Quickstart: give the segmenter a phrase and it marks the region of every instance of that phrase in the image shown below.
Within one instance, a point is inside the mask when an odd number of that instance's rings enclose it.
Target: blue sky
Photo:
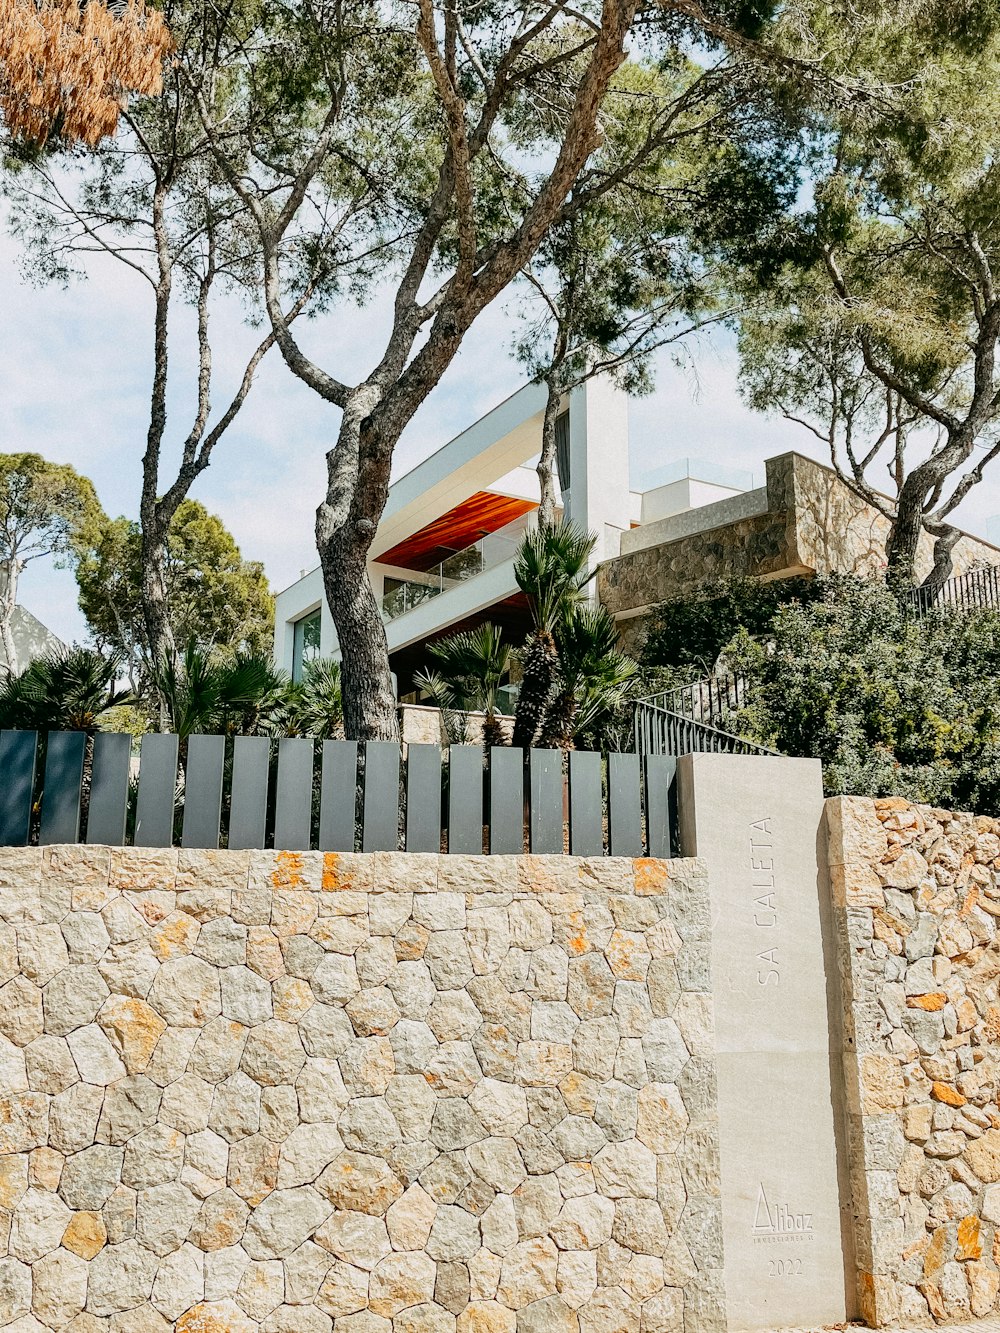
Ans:
[[[29,286],[20,275],[16,242],[1,236],[0,258],[0,451],[33,450],[89,474],[108,513],[136,515],[148,412],[152,290],[112,259],[95,259],[86,278],[66,288]],[[337,414],[290,374],[274,351],[265,362],[246,406],[218,447],[212,465],[196,484],[194,495],[223,518],[248,558],[261,559],[276,591],[316,563],[312,533],[314,512],[323,485],[325,452],[335,435]],[[793,448],[822,459],[820,444],[799,426],[753,413],[739,400],[732,340],[724,334],[697,344],[693,370],[680,370],[662,357],[654,395],[631,404],[632,483],[653,469],[684,456],[762,473],[764,458]],[[449,372],[412,422],[397,450],[396,475],[415,464],[517,387],[523,377],[508,353],[511,323],[499,301],[480,319]],[[385,329],[387,303],[376,299],[364,310],[336,311],[299,329],[299,335],[319,361],[342,379],[362,374]],[[23,577],[20,600],[64,640],[82,640],[86,633],[71,572],[43,567],[39,561]],[[216,334],[217,403],[237,382],[254,338],[235,304],[222,311]],[[184,315],[174,327],[173,353],[178,379],[170,404],[169,439],[175,447],[191,415],[192,368],[190,324]],[[984,533],[987,518],[1000,512],[999,471],[976,490],[961,511],[963,526]]]

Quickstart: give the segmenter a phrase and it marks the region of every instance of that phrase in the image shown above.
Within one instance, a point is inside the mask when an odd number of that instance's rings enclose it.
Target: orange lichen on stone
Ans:
[[[187,913],[175,912],[165,919],[161,926],[150,934],[149,940],[151,949],[159,961],[190,954],[193,950],[200,927],[200,923]]]
[[[874,803],[877,814],[885,813],[887,815],[893,812],[906,811],[910,809],[910,804],[906,799],[899,797],[884,798],[876,799]]]
[[[926,1278],[933,1280],[940,1274],[946,1260],[948,1248],[948,1236],[946,1227],[940,1227],[933,1234],[924,1255],[923,1271]]]
[[[227,1299],[219,1302],[205,1302],[192,1307],[181,1316],[174,1326],[175,1333],[249,1333],[255,1327],[240,1308],[232,1301]]]
[[[573,911],[566,916],[568,928],[565,938],[565,946],[568,952],[575,956],[581,956],[590,950],[590,944],[583,912]]]
[[[98,1015],[98,1021],[125,1064],[129,1074],[141,1073],[147,1066],[158,1042],[166,1028],[166,1023],[154,1009],[142,1000],[133,997],[111,996]]]
[[[662,895],[666,890],[669,878],[667,863],[663,860],[652,858],[636,858],[634,862],[635,892],[637,896],[655,896]]]
[[[957,1108],[966,1105],[967,1099],[957,1090],[942,1082],[933,1082],[931,1086],[931,1096],[936,1100],[949,1106]]]
[[[979,1217],[971,1215],[962,1219],[958,1224],[956,1259],[960,1261],[967,1260],[979,1260],[982,1254],[981,1229]]]
[[[916,1008],[931,1012],[941,1011],[947,1003],[947,995],[941,992],[933,992],[920,995],[907,996],[907,1005],[912,1008]]]
[[[348,891],[354,887],[354,876],[344,864],[341,854],[332,852],[324,854],[321,884],[322,890],[327,892],[342,891]]]
[[[103,1249],[107,1241],[107,1231],[100,1213],[87,1211],[74,1212],[63,1235],[62,1246],[84,1260],[91,1260]]]
[[[274,869],[272,873],[272,884],[275,889],[300,888],[306,887],[303,875],[303,859],[300,853],[285,851],[280,851],[276,853]]]
[[[965,917],[969,915],[973,909],[978,904],[979,896],[979,890],[978,886],[973,886],[966,895],[959,912],[960,917]]]

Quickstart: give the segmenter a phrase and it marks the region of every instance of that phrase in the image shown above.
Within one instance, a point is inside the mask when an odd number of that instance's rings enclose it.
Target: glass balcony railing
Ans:
[[[533,510],[493,533],[486,535],[470,546],[454,553],[428,571],[417,573],[406,579],[385,578],[394,585],[384,593],[381,610],[384,623],[388,623],[434,597],[512,559],[526,532],[537,524]]]

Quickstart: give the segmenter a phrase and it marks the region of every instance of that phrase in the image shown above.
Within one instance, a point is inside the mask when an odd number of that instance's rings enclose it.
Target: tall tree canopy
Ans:
[[[273,642],[273,600],[261,563],[244,560],[237,544],[218,516],[209,513],[201,503],[188,499],[179,504],[167,533],[165,566],[166,607],[174,640],[182,644],[193,643],[202,655],[229,660],[239,653],[268,654]],[[153,666],[160,661],[146,635],[142,607],[141,531],[137,522],[122,517],[104,522],[77,566],[80,606],[100,648],[122,654],[134,690],[147,691],[153,678]]]
[[[29,562],[46,556],[54,559],[57,564],[74,564],[99,530],[104,515],[91,482],[70,466],[51,463],[36,453],[0,454],[0,636],[9,672],[16,674],[20,666],[12,630],[12,619],[17,599],[20,576]]]
[[[255,336],[234,369],[217,365],[216,321],[219,304],[228,296],[246,297],[245,272],[254,261],[254,234],[248,231],[246,210],[225,185],[202,126],[195,87],[216,86],[218,108],[226,105],[226,38],[244,30],[243,6],[207,7],[196,0],[167,0],[165,11],[177,52],[167,68],[162,95],[133,98],[122,108],[120,132],[93,154],[31,156],[7,182],[13,225],[25,247],[30,277],[61,282],[86,272],[86,262],[95,251],[115,258],[123,281],[140,280],[148,294],[152,373],[141,470],[140,520],[143,638],[157,659],[173,654],[174,645],[167,605],[167,535],[175,515],[245,403],[258,366],[274,340],[270,332]]]
[[[342,646],[345,723],[349,736],[395,738],[397,728],[384,627],[366,574],[366,558],[386,501],[394,449],[402,432],[450,365],[476,318],[528,264],[549,231],[611,191],[625,174],[653,157],[674,123],[675,98],[636,95],[621,71],[630,42],[636,71],[652,76],[696,45],[721,67],[752,60],[751,43],[772,7],[720,0],[699,8],[681,0],[646,5],[637,0],[558,0],[507,7],[426,0],[404,3],[314,6],[287,0],[260,8],[227,38],[224,75],[189,69],[216,159],[256,229],[261,256],[259,280],[271,329],[288,367],[339,413],[315,532],[327,596]],[[375,275],[392,311],[384,336],[372,341],[364,372],[350,369],[321,339],[300,337],[288,324],[303,300],[321,304],[357,295]]]
[[[777,110],[755,92],[750,67],[700,66],[680,56],[657,67],[626,64],[614,79],[613,88],[639,102],[658,102],[671,123],[651,155],[637,153],[636,136],[644,132],[641,118],[629,115],[615,119],[593,163],[613,172],[622,160],[636,159],[607,192],[577,207],[572,193],[564,217],[550,229],[512,291],[521,321],[514,344],[515,355],[547,390],[538,473],[541,493],[539,523],[552,526],[557,510],[552,468],[556,457],[556,423],[565,394],[595,374],[610,374],[628,393],[641,394],[653,389],[652,360],[656,350],[669,344],[678,360],[688,351],[692,335],[728,315],[718,268],[720,242],[743,238],[773,224],[793,200],[796,182],[787,126]]]
[[[13,139],[40,146],[54,135],[66,141],[93,145],[115,132],[122,107],[129,94],[156,95],[162,86],[162,63],[171,46],[170,33],[161,14],[140,0],[115,3],[114,10],[95,0],[0,0],[0,116]]]
[[[913,584],[919,538],[924,529],[936,538],[932,585],[947,579],[957,532],[950,517],[1000,451],[1000,112],[994,92],[1000,68],[1000,19],[993,4],[909,0],[897,6],[817,4],[784,18],[778,29],[790,52],[824,67],[843,88],[853,83],[861,94],[804,110],[814,186],[811,206],[792,214],[772,236],[766,265],[767,295],[742,322],[743,379],[750,402],[799,421],[823,441],[843,479],[889,519],[888,575],[898,585]],[[751,269],[751,288],[761,275]]]

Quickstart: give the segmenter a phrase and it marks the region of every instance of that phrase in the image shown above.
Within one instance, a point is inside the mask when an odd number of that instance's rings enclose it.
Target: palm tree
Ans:
[[[114,655],[106,657],[91,648],[74,647],[49,653],[32,661],[20,675],[9,677],[0,689],[0,727],[34,730],[77,730],[92,733],[100,729],[100,719],[108,710],[134,702],[134,696],[117,684],[122,659]]]
[[[343,736],[343,704],[341,688],[341,671],[339,662],[329,658],[316,658],[306,664],[301,681],[288,687],[288,702],[283,717],[277,720],[283,723],[283,734],[331,739]]]
[[[231,734],[254,734],[267,729],[270,718],[286,704],[287,678],[266,656],[240,652],[229,662],[216,662],[200,650],[193,639],[188,642],[181,660],[164,659],[157,674],[157,687],[165,702],[171,727],[183,742],[191,733],[217,731]]]
[[[443,638],[429,645],[428,651],[439,665],[437,671],[417,673],[416,682],[444,711],[479,712],[483,713],[483,741],[486,746],[506,745],[507,738],[499,718],[498,692],[509,670],[511,654],[510,646],[503,641],[501,631],[489,621],[478,627]]]
[[[513,745],[526,749],[534,743],[542,727],[559,666],[559,655],[555,634],[557,627],[569,617],[584,595],[583,590],[589,580],[588,561],[596,543],[596,536],[582,531],[571,523],[563,522],[556,526],[539,528],[526,534],[515,559],[514,572],[518,585],[528,598],[534,629],[523,651],[521,688],[515,715]]]
[[[546,748],[573,749],[576,738],[584,735],[600,741],[602,726],[625,702],[638,663],[620,649],[617,627],[612,616],[602,606],[576,605],[569,616],[557,625],[554,635],[559,658],[556,691],[546,711],[538,744]]]

